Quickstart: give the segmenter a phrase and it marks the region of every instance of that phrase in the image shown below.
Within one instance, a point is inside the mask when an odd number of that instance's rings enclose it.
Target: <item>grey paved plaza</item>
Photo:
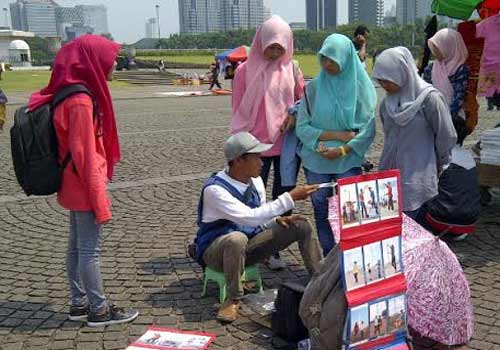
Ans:
[[[211,286],[208,297],[200,298],[202,270],[186,256],[186,243],[195,234],[196,210],[199,193],[203,180],[211,173],[225,166],[221,146],[229,133],[230,113],[230,97],[161,98],[154,93],[175,89],[162,87],[141,89],[133,87],[113,91],[124,159],[117,169],[115,181],[110,187],[114,218],[105,228],[102,269],[107,296],[120,306],[137,308],[141,316],[131,324],[108,327],[104,329],[91,329],[80,323],[67,320],[68,304],[68,290],[65,273],[65,250],[68,233],[68,213],[59,207],[54,198],[25,198],[15,181],[10,156],[9,132],[0,133],[0,268],[0,349],[10,350],[19,349],[123,349],[153,324],[185,330],[198,330],[218,334],[214,349],[264,349],[287,348],[287,344],[279,339],[273,339],[271,332],[250,320],[251,313],[245,309],[243,317],[232,325],[222,326],[214,318],[218,306],[217,289]],[[500,349],[500,197],[497,193],[491,205],[484,210],[477,234],[461,243],[449,242],[464,267],[471,285],[477,319],[475,337],[466,349]],[[261,268],[266,288],[275,287],[282,281],[303,277],[305,273],[297,248],[293,247],[283,254],[288,266],[287,270],[277,273]],[[481,128],[487,128],[500,121],[500,112],[486,112],[483,105]],[[377,161],[383,141],[380,132],[370,154],[370,159]],[[311,204],[301,203],[297,211],[312,218]],[[10,96],[12,102],[19,103],[26,99],[26,94]],[[11,116],[15,105],[8,109]]]

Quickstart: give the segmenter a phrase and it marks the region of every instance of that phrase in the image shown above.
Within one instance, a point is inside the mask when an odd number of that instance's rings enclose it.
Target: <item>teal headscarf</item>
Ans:
[[[340,68],[340,73],[334,76],[330,75],[322,69],[316,79],[316,102],[314,108],[313,114],[315,118],[332,118],[332,112],[336,111],[341,113],[337,115],[338,121],[344,130],[360,129],[368,119],[373,117],[377,101],[376,91],[371,80],[361,62],[352,41],[346,36],[339,34],[332,34],[325,40],[321,49],[318,54],[318,58],[321,62],[321,56],[324,56],[336,62]]]
[[[372,82],[361,62],[352,42],[348,37],[338,34],[333,34],[327,38],[318,54],[319,61],[324,56],[336,62],[340,68],[340,72],[336,75],[331,75],[322,69],[318,76],[307,86],[306,91],[308,103],[303,99],[299,110],[296,129],[297,135],[304,145],[300,153],[304,166],[311,171],[322,174],[341,174],[353,168],[361,166],[366,153],[375,138],[375,111],[377,100],[377,95]],[[357,136],[346,144],[353,150],[348,155],[332,161],[324,159],[317,151],[320,137],[324,131],[358,131]],[[334,140],[323,143],[328,147],[342,147],[343,142]],[[307,104],[310,108],[306,108]]]

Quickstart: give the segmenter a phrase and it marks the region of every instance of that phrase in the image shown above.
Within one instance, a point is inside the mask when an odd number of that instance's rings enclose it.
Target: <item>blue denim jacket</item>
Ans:
[[[298,173],[300,168],[301,160],[298,154],[302,147],[302,144],[296,134],[295,130],[290,130],[286,135],[285,133],[282,149],[280,162],[281,184],[284,187],[292,187],[296,186]],[[297,116],[300,99],[293,106],[289,107],[288,112],[290,115]]]

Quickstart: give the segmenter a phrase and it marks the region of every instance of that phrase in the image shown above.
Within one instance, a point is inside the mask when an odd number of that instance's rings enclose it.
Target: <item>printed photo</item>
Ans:
[[[402,237],[398,236],[382,241],[383,252],[384,264],[385,277],[387,278],[402,272],[401,259],[401,238]]]
[[[363,267],[363,255],[362,248],[360,247],[354,249],[348,250],[343,253],[344,272],[347,292],[348,291],[365,285],[366,283],[365,275]]]
[[[362,224],[379,221],[380,219],[379,197],[377,191],[377,183],[374,179],[374,181],[369,181],[358,183],[358,196],[359,210]]]
[[[377,180],[378,187],[381,219],[384,220],[397,217],[400,215],[399,208],[400,210],[399,195],[398,190],[397,177],[383,179]]]
[[[206,349],[214,339],[211,335],[197,334],[167,329],[162,329],[155,327],[153,327],[146,332],[142,337],[132,344],[132,346],[140,347],[145,346],[151,349],[157,349],[168,350],[172,349],[193,350],[199,350]]]
[[[354,344],[359,343],[365,341],[369,339],[369,320],[368,303],[363,305],[350,309],[350,327],[351,325],[350,334],[350,344]]]
[[[384,278],[382,250],[381,242],[376,242],[371,244],[370,244],[363,247],[364,263],[367,284],[369,284]]]
[[[347,228],[356,226],[360,225],[360,219],[358,201],[358,196],[357,191],[356,184],[349,184],[351,185],[340,186],[340,197],[342,224],[343,228]]]
[[[373,304],[369,305],[370,327],[370,336],[371,338],[375,337],[387,335],[387,301],[386,300]]]
[[[406,299],[404,295],[401,295],[396,297],[388,299],[388,332],[391,333],[406,330]]]

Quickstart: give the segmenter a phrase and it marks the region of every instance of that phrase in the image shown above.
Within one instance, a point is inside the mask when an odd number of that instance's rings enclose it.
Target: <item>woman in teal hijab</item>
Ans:
[[[374,115],[377,99],[376,91],[370,78],[364,68],[350,39],[344,35],[334,34],[326,38],[318,55],[321,66],[321,72],[306,88],[306,97],[303,98],[299,111],[296,129],[297,134],[303,145],[300,155],[304,166],[307,182],[313,184],[332,182],[340,178],[362,174],[361,165],[367,151],[375,137],[375,120]],[[322,188],[311,196],[319,238],[325,257],[335,244],[328,218],[328,198],[332,196],[332,189]]]

